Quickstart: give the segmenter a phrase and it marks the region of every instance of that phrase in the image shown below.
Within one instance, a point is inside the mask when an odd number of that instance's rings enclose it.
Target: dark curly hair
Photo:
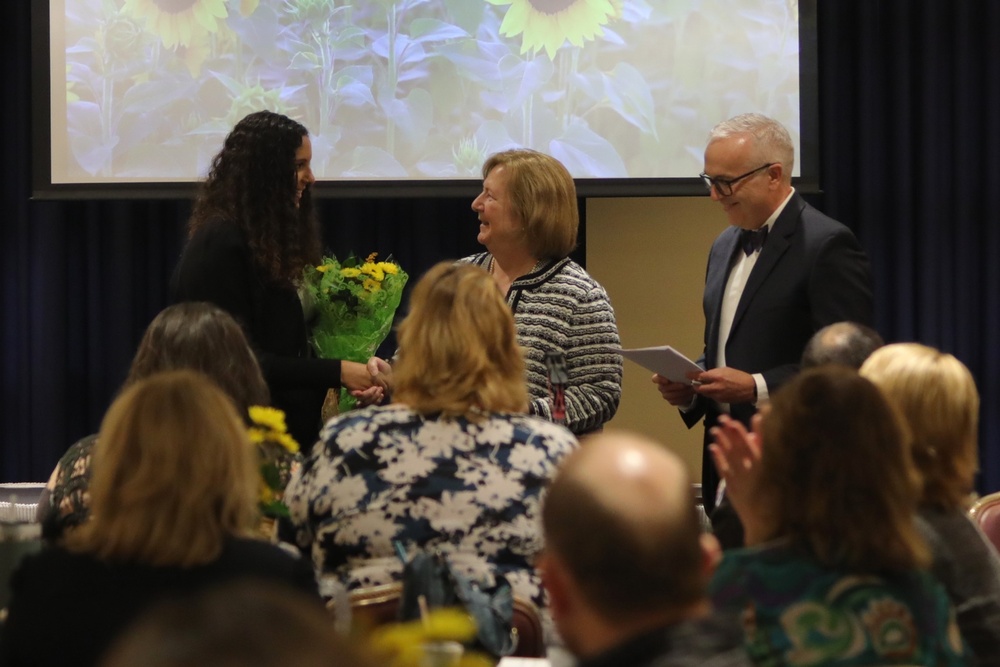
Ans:
[[[214,158],[207,178],[200,190],[189,224],[189,237],[206,224],[236,224],[245,235],[255,264],[265,278],[282,283],[294,283],[299,279],[304,265],[318,263],[320,256],[320,237],[308,187],[303,193],[298,208],[294,204],[295,186],[295,153],[309,132],[303,125],[283,115],[268,111],[260,111],[248,115],[238,122],[226,138],[222,148]]]

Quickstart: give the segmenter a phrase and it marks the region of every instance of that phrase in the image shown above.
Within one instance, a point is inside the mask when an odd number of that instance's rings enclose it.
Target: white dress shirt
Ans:
[[[761,252],[759,248],[749,255],[741,251],[737,253],[736,258],[730,270],[722,300],[719,327],[718,350],[715,367],[720,368],[726,366],[725,349],[732,326],[736,310],[750,274]],[[769,395],[767,385],[761,373],[752,374],[757,390],[756,404],[767,400]],[[794,193],[794,187],[791,192],[775,210],[761,228],[766,226],[770,232],[776,219],[784,209]],[[729,412],[728,404],[720,404],[723,411]]]

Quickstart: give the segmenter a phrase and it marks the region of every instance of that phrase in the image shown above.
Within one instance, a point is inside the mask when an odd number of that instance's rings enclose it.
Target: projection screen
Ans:
[[[488,154],[520,145],[550,153],[568,166],[584,196],[703,193],[698,179],[707,132],[716,122],[741,112],[758,110],[786,124],[799,148],[795,173],[804,187],[818,183],[815,62],[815,0],[33,0],[35,196],[44,197],[187,195],[204,173],[227,132],[244,114],[264,108],[290,115],[310,129],[319,193],[334,196],[428,196],[470,191]]]

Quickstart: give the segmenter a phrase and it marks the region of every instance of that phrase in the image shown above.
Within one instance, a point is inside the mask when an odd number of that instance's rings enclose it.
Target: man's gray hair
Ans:
[[[790,179],[794,166],[794,144],[786,128],[778,121],[757,113],[745,113],[719,123],[710,132],[709,143],[715,140],[738,135],[749,135],[753,137],[753,156],[762,164],[777,162],[783,164],[785,176]]]
[[[828,325],[817,331],[808,342],[802,354],[801,365],[803,369],[830,364],[844,365],[857,370],[874,351],[885,344],[883,339],[874,329],[856,322],[844,321]]]

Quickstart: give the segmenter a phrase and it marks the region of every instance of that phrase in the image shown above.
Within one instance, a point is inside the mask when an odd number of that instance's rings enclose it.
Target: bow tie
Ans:
[[[740,245],[746,255],[748,256],[761,249],[768,235],[768,228],[766,225],[757,230],[741,230],[740,235]]]

